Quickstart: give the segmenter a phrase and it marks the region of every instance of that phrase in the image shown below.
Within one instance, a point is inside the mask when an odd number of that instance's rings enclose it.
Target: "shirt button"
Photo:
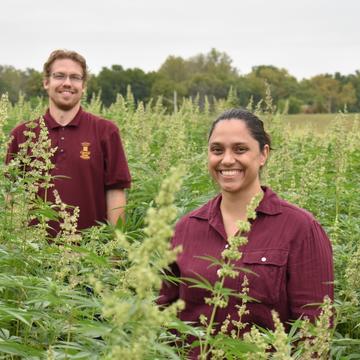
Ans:
[[[267,258],[266,257],[262,257],[261,260],[262,262],[266,262]]]
[[[64,137],[61,137],[61,140],[64,140]]]
[[[229,246],[229,244],[226,244],[225,247],[226,250]]]
[[[63,152],[65,150],[61,149],[60,148],[60,152]]]

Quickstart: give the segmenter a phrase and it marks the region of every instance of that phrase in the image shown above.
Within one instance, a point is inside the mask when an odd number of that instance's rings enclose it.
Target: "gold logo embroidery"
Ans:
[[[89,160],[90,158],[91,151],[90,153],[89,149],[90,143],[86,142],[81,143],[82,146],[82,150],[80,152],[80,158],[84,159],[85,160]]]

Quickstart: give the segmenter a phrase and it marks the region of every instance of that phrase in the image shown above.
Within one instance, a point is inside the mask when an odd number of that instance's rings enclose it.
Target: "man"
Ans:
[[[49,96],[49,107],[44,117],[45,122],[51,140],[52,146],[57,148],[52,160],[55,166],[51,173],[55,177],[54,185],[64,203],[79,207],[80,213],[78,224],[78,229],[84,229],[106,220],[115,225],[119,217],[124,220],[124,208],[126,201],[124,189],[130,187],[131,178],[117,126],[111,122],[86,112],[81,108],[80,103],[85,87],[88,75],[86,61],[81,55],[73,51],[55,50],[50,55],[44,66],[44,74],[43,85]],[[25,124],[21,124],[12,131],[13,140],[8,149],[7,162],[19,151],[19,145],[27,140],[23,132],[26,128]],[[39,126],[34,130],[39,134]],[[49,200],[55,199],[50,196]]]

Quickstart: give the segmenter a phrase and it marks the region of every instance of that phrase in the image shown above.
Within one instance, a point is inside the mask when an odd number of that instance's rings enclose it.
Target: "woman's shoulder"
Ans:
[[[314,215],[309,211],[303,208],[302,208],[295,204],[289,202],[283,199],[281,199],[281,205],[283,209],[283,212],[288,215],[303,221],[313,222],[315,219]]]
[[[271,215],[275,215],[277,214],[281,217],[285,217],[290,220],[294,222],[311,224],[316,220],[313,214],[309,211],[297,205],[286,200],[269,188],[265,188],[265,194],[263,207],[263,211]]]
[[[320,240],[325,240],[328,242],[326,233],[319,222],[312,213],[307,210],[302,208],[295,204],[283,199],[270,189],[267,189],[265,193],[265,205],[263,208],[267,222],[267,229],[271,229],[275,234],[282,233],[282,238],[286,237],[299,244],[306,240],[312,242],[315,238],[316,242]]]

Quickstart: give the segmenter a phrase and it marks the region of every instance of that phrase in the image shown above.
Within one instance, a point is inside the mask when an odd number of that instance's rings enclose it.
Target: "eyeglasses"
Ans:
[[[67,78],[69,78],[70,82],[74,83],[78,83],[82,82],[84,78],[81,75],[77,74],[69,74],[69,75],[62,73],[54,72],[56,73],[52,73],[51,76],[54,80],[63,82],[66,81]]]

